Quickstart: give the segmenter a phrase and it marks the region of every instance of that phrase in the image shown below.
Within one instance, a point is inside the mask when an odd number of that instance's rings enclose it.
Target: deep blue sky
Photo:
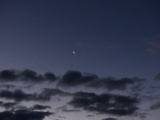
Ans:
[[[55,72],[60,75],[70,69],[74,69],[86,72],[98,73],[101,76],[107,76],[109,75],[118,77],[129,76],[151,77],[160,71],[159,67],[160,63],[159,52],[159,46],[156,55],[150,55],[147,49],[154,47],[146,43],[151,41],[159,42],[160,30],[159,1],[157,0],[149,1],[151,0],[136,0],[132,1],[124,0],[120,1],[116,0],[91,0],[83,1],[73,0],[69,1],[65,0],[49,0],[44,2],[43,0],[25,1],[15,0],[17,1],[9,1],[1,0],[0,13],[1,17],[0,22],[0,38],[1,42],[0,46],[1,58],[0,62],[1,66],[1,69],[10,68],[18,68],[22,69],[27,68],[31,68],[42,71],[46,70]],[[77,54],[75,55],[71,53],[74,49]]]
[[[152,86],[147,83],[152,83],[156,85],[154,78],[160,79],[160,10],[160,4],[159,0],[0,0],[0,75],[0,79],[8,79],[8,76],[12,75],[12,71],[8,73],[2,72],[3,70],[14,69],[22,71],[26,69],[32,69],[28,73],[34,74],[33,70],[41,74],[49,71],[54,73],[57,76],[64,76],[57,79],[64,80],[66,71],[71,70],[76,70],[85,73],[93,73],[100,77],[100,78],[94,78],[99,80],[101,77],[106,77],[110,76],[119,80],[124,77],[130,78],[134,77],[143,78],[149,81],[142,85],[150,86],[150,89],[139,93],[145,95],[149,91],[157,89],[156,95],[159,95],[159,86]],[[149,116],[144,120],[149,120],[154,118],[153,115],[158,116],[157,111],[151,115],[147,114]],[[119,84],[124,83],[121,87],[133,83],[121,82],[114,84]],[[160,104],[160,101],[155,102],[155,98],[151,108],[156,105]],[[79,73],[73,73],[69,78],[73,75],[79,76]],[[125,96],[126,93],[130,95],[127,91],[123,91]],[[123,117],[119,120],[131,118]],[[142,108],[147,104],[143,102]],[[139,87],[143,84],[138,84],[134,89],[139,85]],[[95,120],[103,118],[96,117]],[[108,120],[118,120],[116,119],[105,119]],[[74,50],[77,54],[72,54]],[[60,90],[65,90],[62,86]],[[76,92],[72,90],[66,92]],[[31,75],[32,79],[36,77]],[[42,89],[45,86],[40,85]],[[77,118],[75,114],[73,119]],[[69,114],[67,119],[70,119]],[[97,92],[103,92],[101,90]]]

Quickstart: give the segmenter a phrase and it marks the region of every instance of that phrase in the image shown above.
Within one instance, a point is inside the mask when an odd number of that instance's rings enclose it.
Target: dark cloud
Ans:
[[[37,104],[35,105],[30,109],[35,110],[42,110],[50,108],[49,109],[52,107],[48,106],[46,106]]]
[[[119,89],[120,90],[124,90],[125,89],[127,85],[132,84],[136,83],[135,82],[134,79],[127,78],[123,78],[119,80],[116,79],[111,77],[106,78],[100,79],[90,83],[89,86],[96,88],[105,88],[109,90]]]
[[[22,70],[21,75],[22,79],[27,80],[32,80],[34,82],[39,82],[45,79],[44,78],[42,75],[38,75],[35,71],[27,69],[23,71]]]
[[[76,86],[81,84],[85,82],[86,81],[83,81],[82,77],[83,78],[81,73],[77,71],[68,71],[64,76],[63,74],[62,78],[59,83],[60,85],[69,86]]]
[[[0,80],[4,81],[5,80],[9,81],[16,80],[28,82],[40,83],[46,81],[54,82],[57,80],[56,84],[58,85],[56,86],[69,87],[73,87],[80,86],[82,85],[86,87],[97,88],[104,88],[110,90],[116,90],[114,89],[120,90],[124,90],[126,89],[128,85],[132,85],[140,81],[142,81],[142,79],[136,78],[127,78],[117,79],[112,77],[100,78],[97,75],[93,74],[82,74],[81,72],[77,71],[72,71],[70,70],[60,77],[56,77],[53,73],[49,72],[46,72],[44,75],[36,73],[35,71],[28,69],[27,69],[23,71],[13,70],[5,70],[0,72]]]
[[[0,98],[11,99],[17,101],[46,101],[50,100],[52,96],[60,95],[61,96],[71,96],[74,94],[66,92],[65,92],[61,90],[52,88],[44,88],[42,92],[39,94],[35,93],[31,94],[26,93],[21,90],[16,90],[12,91],[8,90],[1,90],[0,93]]]
[[[97,75],[93,74],[82,74],[81,72],[77,71],[68,71],[67,73],[63,75],[61,79],[59,80],[58,85],[60,86],[64,86],[73,87],[82,85],[87,87],[98,88],[104,88],[110,90],[119,89],[117,90],[122,90],[126,89],[127,85],[132,85],[136,83],[141,81],[142,83],[142,79],[136,78],[123,78],[118,80],[118,79],[112,77],[104,78],[99,78]]]
[[[106,119],[101,119],[104,120],[119,120],[115,118],[104,118]]]
[[[151,106],[150,109],[153,110],[160,109],[160,101],[156,103]]]
[[[26,81],[31,82],[35,82],[37,83],[45,81],[55,81],[57,78],[54,74],[50,72],[46,72],[44,75],[36,73],[35,71],[28,69],[26,69],[22,71],[14,70],[6,70],[0,71],[0,80],[3,81],[9,81],[18,80],[28,82]]]
[[[81,72],[77,71],[69,71],[65,74],[64,74],[59,82],[59,85],[66,86],[71,86],[71,87],[80,85],[84,84],[88,84],[87,83],[98,78],[96,75],[93,75],[83,76]]]
[[[0,101],[0,106],[6,108],[6,109],[14,107],[17,103],[15,102],[4,102]]]
[[[15,100],[16,101],[31,101],[29,100],[36,101],[43,101],[50,100],[50,97],[41,95],[42,94],[29,94],[22,92],[24,91],[19,90],[11,91],[7,90],[4,90],[0,91],[0,98],[11,99]]]
[[[74,87],[79,85],[83,85],[87,87],[98,88],[104,88],[110,90],[119,89],[117,90],[122,90],[126,89],[127,85],[132,85],[136,83],[144,82],[145,81],[144,79],[136,78],[123,78],[118,80],[118,79],[112,77],[104,78],[99,78],[97,75],[93,74],[81,75],[83,74],[77,71],[70,71],[66,73],[62,78],[59,83],[59,85],[68,86]]]
[[[129,115],[134,113],[138,108],[137,106],[136,106],[138,102],[139,104],[139,100],[135,98],[127,96],[119,95],[109,94],[105,94],[97,95],[93,93],[79,92],[77,92],[72,100],[72,101],[69,102],[69,104],[76,108],[83,108],[85,110],[90,111],[94,111],[100,113],[108,114],[121,115]]]
[[[46,72],[44,75],[45,79],[53,81],[55,81],[57,78],[54,74],[50,72]]]
[[[18,76],[17,71],[13,70],[4,70],[0,72],[0,79],[5,80],[13,80],[17,78]]]
[[[47,116],[51,115],[53,113],[49,112],[41,112],[37,111],[25,110],[19,110],[15,111],[6,111],[0,112],[0,120],[42,120]]]

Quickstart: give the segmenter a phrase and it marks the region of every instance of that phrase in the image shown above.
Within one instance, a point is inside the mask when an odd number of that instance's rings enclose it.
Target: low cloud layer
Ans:
[[[18,70],[4,70],[0,71],[0,107],[3,109],[0,113],[0,120],[18,120],[22,119],[27,120],[44,120],[45,117],[52,115],[52,113],[74,114],[78,114],[85,111],[87,117],[92,117],[91,113],[97,113],[93,116],[100,115],[106,115],[105,119],[104,117],[100,120],[120,120],[116,117],[137,116],[139,115],[139,118],[146,118],[147,114],[143,114],[141,106],[145,100],[155,100],[160,93],[154,91],[159,90],[158,84],[154,85],[154,84],[150,85],[146,82],[149,82],[145,79],[134,77],[136,78],[129,78],[125,77],[120,79],[117,79],[113,77],[107,77],[101,78],[94,74],[86,73],[82,73],[78,71],[68,71],[63,75],[57,77],[53,72],[47,72],[43,74],[39,74],[33,70],[27,69],[22,71]],[[160,103],[155,101],[147,108],[151,111],[154,111],[160,109]],[[159,80],[159,74],[157,74],[154,81]],[[23,105],[23,103],[35,103],[30,106],[27,104]],[[66,103],[59,104],[64,101]]]

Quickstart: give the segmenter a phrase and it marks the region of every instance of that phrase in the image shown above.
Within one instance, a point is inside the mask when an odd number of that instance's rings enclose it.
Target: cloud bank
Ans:
[[[152,91],[158,90],[160,87],[152,85],[148,87],[144,87],[147,85],[147,80],[145,79],[134,77],[136,78],[129,78],[125,77],[120,79],[117,79],[113,77],[105,77],[101,78],[95,74],[86,73],[82,73],[78,71],[69,70],[63,75],[57,77],[53,72],[47,72],[43,74],[39,74],[33,70],[27,69],[22,71],[18,70],[4,70],[0,71],[0,106],[4,111],[0,111],[0,119],[5,120],[18,120],[22,119],[27,120],[42,120],[48,116],[52,116],[58,109],[63,113],[68,113],[68,114],[81,112],[86,111],[88,117],[93,116],[88,113],[92,113],[114,116],[112,117],[107,117],[101,120],[119,120],[115,117],[123,116],[121,117],[131,116],[139,114],[139,118],[144,114],[140,112],[142,108],[140,107],[144,100],[152,100],[157,94]],[[147,108],[151,111],[154,111],[160,108],[159,105],[159,101],[155,102],[155,101]],[[49,105],[57,98],[59,102],[64,101],[63,105],[68,107],[61,107],[63,106],[56,107]],[[23,103],[27,103],[30,102],[34,102],[33,106],[26,106],[22,107]],[[159,80],[159,74],[155,75],[155,80]],[[146,118],[147,114],[143,115],[143,118]]]

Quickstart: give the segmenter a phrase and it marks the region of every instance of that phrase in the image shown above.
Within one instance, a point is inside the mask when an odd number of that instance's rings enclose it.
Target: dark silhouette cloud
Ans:
[[[54,74],[50,72],[46,72],[44,75],[45,79],[49,80],[54,81],[57,79],[55,75]]]
[[[25,110],[18,110],[14,111],[6,111],[0,112],[0,120],[42,120],[47,116],[51,115],[53,113],[49,112],[41,112],[37,111]]]
[[[94,93],[81,92],[77,92],[76,94],[75,92],[74,98],[68,103],[71,105],[76,108],[83,108],[85,110],[90,111],[94,111],[100,113],[106,114],[123,115],[130,115],[134,113],[138,108],[136,105],[139,103],[139,100],[135,98],[127,96],[119,95],[109,94],[105,94],[97,95]]]
[[[66,86],[77,86],[82,84],[86,84],[86,82],[89,82],[84,80],[82,75],[81,72],[77,71],[68,71],[67,73],[63,75],[59,83],[59,85]]]
[[[54,74],[50,72],[46,72],[44,75],[36,73],[35,71],[28,69],[26,69],[22,71],[14,70],[4,70],[0,72],[0,81],[9,81],[18,80],[28,82],[26,81],[31,82],[33,82],[40,83],[44,81],[55,81],[57,78]]]
[[[38,75],[35,71],[27,69],[21,72],[22,79],[27,80],[32,80],[34,82],[39,82],[45,79],[44,78],[42,75]]]
[[[37,104],[35,105],[30,109],[35,110],[42,110],[50,108],[49,109],[52,107],[48,106],[46,106]]]
[[[11,99],[15,100],[16,101],[45,101],[50,100],[50,97],[41,95],[42,94],[29,94],[22,92],[24,91],[19,90],[11,91],[7,90],[3,90],[1,91],[0,92],[0,98]]]
[[[106,119],[101,119],[104,120],[119,120],[115,118],[104,118]]]
[[[110,90],[119,89],[117,90],[122,90],[126,89],[127,85],[132,85],[138,82],[141,82],[145,79],[133,78],[123,78],[118,80],[118,79],[112,77],[104,78],[100,78],[96,75],[95,74],[91,74],[83,75],[81,72],[77,71],[68,71],[67,73],[63,75],[61,79],[59,80],[58,85],[60,86],[64,86],[73,87],[82,85],[87,87],[98,88],[104,88]]]
[[[22,71],[14,70],[6,70],[0,71],[0,82],[1,80],[0,98],[8,100],[14,100],[14,102],[6,102],[0,101],[0,106],[6,110],[13,110],[9,111],[0,112],[0,118],[4,118],[1,120],[18,120],[21,118],[15,118],[20,115],[22,111],[23,116],[31,112],[31,114],[40,114],[35,112],[38,110],[39,111],[48,109],[53,110],[49,105],[45,104],[34,103],[36,104],[31,107],[25,105],[19,108],[18,107],[19,103],[23,103],[28,101],[39,102],[44,102],[49,101],[55,98],[59,100],[65,97],[70,101],[65,104],[66,107],[59,107],[55,108],[57,112],[64,112],[68,113],[73,112],[80,112],[83,110],[99,114],[105,114],[121,116],[134,115],[139,109],[138,105],[140,102],[140,98],[143,102],[143,100],[152,100],[157,98],[156,93],[152,95],[155,90],[159,90],[159,86],[153,85],[147,88],[146,80],[139,78],[124,78],[118,79],[111,77],[99,78],[97,75],[88,73],[82,73],[78,71],[68,71],[63,75],[58,77],[54,74],[50,72],[47,72],[43,74],[39,74],[33,70],[27,69]],[[95,91],[95,90],[100,89],[105,91],[110,89],[109,93],[103,93],[103,91],[98,91],[104,94],[99,94],[87,92],[77,92],[81,87],[85,87],[84,91],[89,89]],[[150,106],[150,110],[156,110],[160,108],[159,102],[158,102]],[[119,95],[115,93],[116,91],[110,91],[112,90],[117,90],[123,93],[127,94],[131,94],[131,96],[123,95]],[[41,116],[40,118],[35,118],[31,116],[30,118],[26,118],[26,120],[41,120],[45,117]],[[102,120],[117,120],[116,118],[106,118]],[[55,83],[48,86],[51,88],[43,87],[47,85],[51,83]],[[159,73],[155,78],[156,80],[159,79]],[[49,82],[44,85],[40,83],[45,82]],[[30,93],[25,92],[24,89],[30,91]],[[35,83],[37,83],[35,89],[34,87]],[[140,112],[138,115],[143,115]],[[32,90],[36,91],[34,94]],[[77,90],[74,88],[79,87]],[[113,92],[116,94],[111,94]],[[19,109],[21,112],[19,113]],[[26,84],[22,83],[25,82]],[[49,115],[44,115],[45,116]]]
[[[35,71],[28,69],[27,69],[23,71],[13,70],[5,70],[0,72],[0,80],[5,81],[3,80],[9,81],[13,81],[13,79],[16,80],[28,82],[39,83],[46,81],[54,82],[56,81],[57,86],[67,87],[71,87],[82,86],[94,88],[104,88],[110,90],[116,90],[114,89],[120,90],[124,90],[126,89],[128,85],[133,85],[138,82],[142,82],[142,79],[136,78],[127,78],[117,79],[112,77],[100,78],[97,75],[93,74],[82,74],[81,72],[77,71],[72,71],[70,70],[60,77],[56,77],[53,73],[49,72],[46,72],[44,75],[36,73]]]
[[[17,71],[13,70],[4,70],[0,72],[0,79],[5,80],[13,80],[17,78],[18,76]]]

